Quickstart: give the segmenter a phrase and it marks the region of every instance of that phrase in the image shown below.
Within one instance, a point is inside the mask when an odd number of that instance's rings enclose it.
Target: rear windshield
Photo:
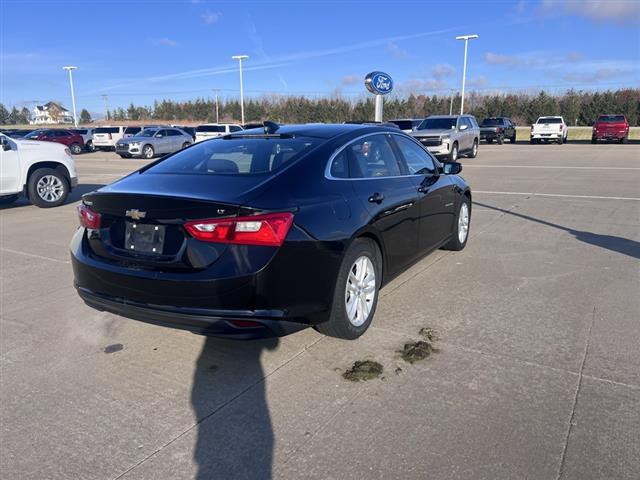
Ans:
[[[503,122],[501,118],[487,118],[482,121],[481,126],[502,126]]]
[[[196,132],[207,132],[224,133],[225,131],[225,127],[220,125],[203,125],[196,127]]]
[[[320,142],[317,138],[237,138],[222,138],[196,144],[188,149],[176,153],[147,170],[152,173],[183,174],[217,174],[232,175],[265,174],[276,170],[285,164],[296,160]]]
[[[396,125],[402,130],[411,130],[415,125],[414,121],[408,120],[395,120],[390,122]]]
[[[558,124],[562,123],[562,119],[559,117],[543,117],[539,118],[537,123],[542,124]]]
[[[597,121],[600,122],[612,123],[616,122],[625,122],[625,117],[622,115],[602,115],[600,116],[599,116]]]
[[[99,127],[94,130],[94,133],[118,133],[119,131],[119,127]]]
[[[141,131],[143,129],[140,127],[128,127],[124,130],[124,134],[135,134]]]
[[[418,130],[431,129],[450,129],[456,127],[456,118],[427,118],[422,122],[418,128]]]

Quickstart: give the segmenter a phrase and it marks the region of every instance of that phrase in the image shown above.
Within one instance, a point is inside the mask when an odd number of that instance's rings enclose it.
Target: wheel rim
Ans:
[[[376,281],[375,270],[372,262],[368,256],[360,256],[354,263],[350,269],[345,291],[345,304],[347,316],[352,325],[358,327],[364,324],[367,320],[372,310],[376,293]]]
[[[71,148],[72,152],[75,154],[79,153],[81,150],[79,146],[74,144]]]
[[[47,202],[54,202],[60,200],[64,193],[64,184],[59,178],[53,175],[44,175],[37,183],[36,188],[37,192],[41,199]]]
[[[478,146],[477,141],[476,143],[474,140],[473,149],[472,155],[475,157],[477,154]]]
[[[457,145],[455,145],[453,146],[452,155],[452,160],[454,160],[454,162],[457,158],[457,154],[458,150]]]
[[[146,158],[151,158],[153,155],[153,151],[151,147],[147,146],[146,148],[145,146],[144,153]]]
[[[463,203],[460,209],[458,220],[458,237],[460,244],[464,243],[467,237],[469,228],[469,209],[467,204]]]

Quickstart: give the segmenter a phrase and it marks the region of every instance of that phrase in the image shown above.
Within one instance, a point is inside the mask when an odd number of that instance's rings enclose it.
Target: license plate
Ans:
[[[125,234],[125,247],[128,251],[142,253],[162,255],[163,251],[165,232],[165,226],[159,225],[155,225],[143,224],[131,222],[127,222]]]

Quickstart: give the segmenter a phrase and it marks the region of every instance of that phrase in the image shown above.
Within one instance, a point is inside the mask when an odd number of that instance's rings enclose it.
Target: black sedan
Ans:
[[[78,210],[81,225],[70,243],[76,290],[89,306],[139,320],[208,335],[251,338],[286,334],[310,326],[330,336],[355,340],[367,330],[374,316],[380,288],[424,255],[437,248],[463,250],[468,239],[472,192],[460,176],[460,163],[439,164],[416,140],[393,127],[355,125],[295,125],[279,127],[269,122],[263,129],[240,132],[194,145],[152,163],[110,185],[84,196]]]

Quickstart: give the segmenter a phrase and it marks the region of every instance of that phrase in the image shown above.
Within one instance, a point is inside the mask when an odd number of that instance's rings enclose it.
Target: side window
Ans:
[[[466,124],[469,129],[473,128],[473,124],[470,118],[468,117],[463,117],[463,121],[465,125]]]
[[[345,148],[339,154],[335,156],[331,164],[330,171],[330,175],[335,178],[348,178],[348,172],[347,153]]]
[[[238,126],[234,125],[231,125],[230,128],[230,132],[235,132],[240,131],[243,129]]]
[[[424,175],[435,174],[436,168],[431,156],[419,145],[407,138],[395,134],[393,138],[394,138],[403,157],[408,167],[410,175]]]
[[[348,145],[345,149],[347,155],[348,161],[349,174],[350,178],[370,178],[396,176],[401,175],[398,161],[390,145],[386,135],[370,135],[354,142]]]

